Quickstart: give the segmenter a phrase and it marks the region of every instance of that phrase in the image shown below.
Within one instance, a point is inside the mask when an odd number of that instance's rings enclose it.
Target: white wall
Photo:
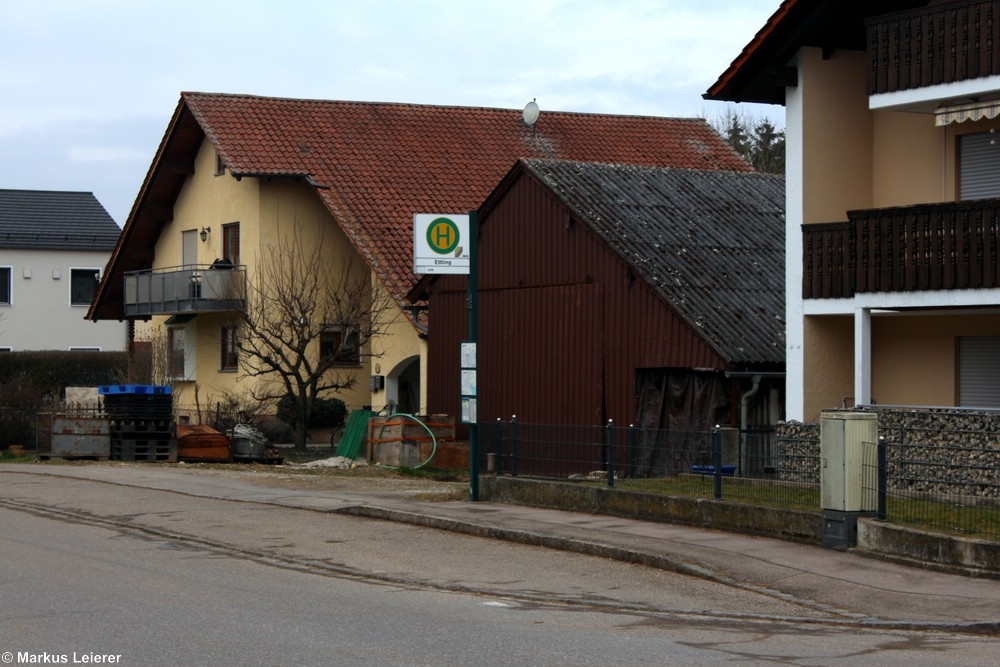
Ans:
[[[0,348],[11,348],[15,351],[36,350],[68,350],[72,347],[98,348],[103,351],[122,351],[126,349],[127,328],[124,322],[109,321],[91,322],[85,319],[88,306],[70,306],[70,271],[74,268],[83,269],[90,268],[103,270],[110,255],[110,251],[87,251],[17,250],[5,249],[0,252],[0,266],[11,267],[11,305],[0,305]]]

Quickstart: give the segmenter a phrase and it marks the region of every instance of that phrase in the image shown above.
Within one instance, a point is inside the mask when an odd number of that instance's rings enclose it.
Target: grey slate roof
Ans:
[[[0,248],[15,249],[96,250],[113,250],[121,230],[105,209],[91,192],[76,192],[0,189]]]
[[[591,227],[665,300],[731,363],[783,363],[785,359],[784,178],[768,174],[672,169],[548,160],[524,160],[525,167],[551,189],[581,222]]]

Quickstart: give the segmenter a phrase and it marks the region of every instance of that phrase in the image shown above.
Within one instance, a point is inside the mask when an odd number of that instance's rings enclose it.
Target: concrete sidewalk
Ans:
[[[675,571],[796,602],[842,617],[846,621],[887,627],[951,629],[989,633],[1000,633],[1000,582],[926,570],[872,559],[853,553],[772,539],[663,523],[488,502],[420,500],[421,494],[389,489],[292,489],[266,475],[212,473],[210,485],[199,470],[160,467],[52,466],[0,465],[4,469],[171,491],[182,494],[275,505],[407,523],[590,555]]]
[[[597,556],[675,571],[786,599],[864,623],[903,627],[953,627],[992,633],[1000,632],[1000,581],[964,577],[880,561],[852,553],[772,539],[683,526],[505,504],[461,502],[434,503],[388,498],[370,498],[364,503],[340,511],[356,515],[398,521]]]

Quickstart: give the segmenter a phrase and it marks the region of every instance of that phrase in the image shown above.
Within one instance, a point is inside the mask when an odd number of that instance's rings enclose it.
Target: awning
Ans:
[[[935,126],[942,126],[963,122],[967,120],[980,120],[984,118],[993,119],[1000,115],[1000,100],[992,100],[954,105],[940,106],[935,111]]]

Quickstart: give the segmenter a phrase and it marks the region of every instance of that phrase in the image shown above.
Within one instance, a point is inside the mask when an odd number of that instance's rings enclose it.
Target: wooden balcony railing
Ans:
[[[858,293],[1000,288],[1000,199],[985,200],[858,211],[849,212],[849,222],[803,225],[803,297],[807,299],[848,298]]]
[[[966,0],[912,11],[874,17],[867,22],[868,70],[868,95],[907,90],[1000,74],[1000,0]]]

